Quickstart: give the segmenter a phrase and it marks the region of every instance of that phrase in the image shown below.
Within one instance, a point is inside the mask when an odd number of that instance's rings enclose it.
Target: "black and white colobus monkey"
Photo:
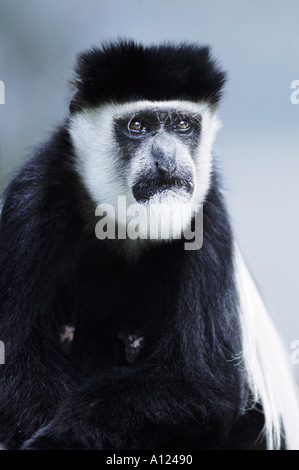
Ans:
[[[234,242],[212,153],[212,144],[219,124],[216,111],[226,77],[211,57],[209,48],[188,44],[147,47],[128,41],[120,41],[83,53],[78,59],[76,89],[66,121],[47,142],[40,146],[10,184],[4,195],[0,236],[0,282],[1,318],[0,339],[5,343],[6,361],[1,367],[0,416],[0,443],[6,449],[177,449],[299,448],[299,416],[295,391],[280,341]],[[203,205],[203,244],[200,250],[186,249],[185,228],[193,226]],[[130,233],[128,219],[120,215],[118,197],[125,198],[126,207],[140,208],[138,223]],[[168,238],[163,236],[165,226],[157,237],[152,237],[147,222],[148,215],[155,231],[170,216],[172,228]],[[96,223],[105,219],[106,228],[116,223],[115,237],[101,236],[95,236]],[[102,219],[95,216],[98,205],[103,208]]]

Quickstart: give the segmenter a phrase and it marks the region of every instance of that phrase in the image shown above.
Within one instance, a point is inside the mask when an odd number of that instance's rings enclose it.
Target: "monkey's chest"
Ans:
[[[147,283],[145,279],[138,279],[135,283],[133,277],[129,280],[122,278],[116,279],[116,277],[101,278],[101,282],[95,282],[95,279],[91,279],[84,285],[77,289],[71,313],[71,320],[62,325],[60,332],[60,340],[66,354],[75,367],[88,374],[99,368],[132,364],[138,361],[142,361],[155,349],[162,328],[161,324],[167,316],[167,312],[171,311],[171,301],[168,293],[161,288],[161,284]]]
[[[65,331],[65,341],[68,348],[68,354],[73,363],[81,369],[91,370],[98,367],[128,364],[132,364],[138,361],[142,361],[155,350],[161,334],[169,324],[169,318],[173,315],[178,292],[176,274],[175,270],[169,271],[169,261],[161,256],[146,256],[138,263],[128,266],[124,263],[104,258],[97,260],[87,256],[80,267],[78,282],[73,286],[71,307],[69,311],[71,318],[71,325],[76,329]],[[65,325],[69,324],[66,318]]]

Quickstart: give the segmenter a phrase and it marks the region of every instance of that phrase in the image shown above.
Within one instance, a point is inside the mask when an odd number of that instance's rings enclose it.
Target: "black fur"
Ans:
[[[122,241],[99,241],[95,236],[94,206],[74,169],[74,154],[66,123],[31,158],[10,184],[5,194],[0,229],[0,338],[6,345],[6,363],[0,367],[0,443],[11,449],[209,449],[242,447],[248,436],[239,443],[236,437],[242,424],[241,410],[246,404],[246,378],[235,360],[242,349],[232,259],[232,235],[216,172],[204,206],[204,243],[200,251],[184,251],[183,240],[148,246],[136,261],[127,261],[114,246]],[[170,64],[183,62],[173,92],[152,95],[149,90],[148,98],[180,98],[208,93],[214,103],[219,94],[214,82],[214,67],[207,71],[208,50],[180,47],[178,55],[170,48],[150,49],[142,54],[142,47],[132,48],[130,62],[126,56],[126,49],[122,46],[108,49],[107,56],[94,52],[85,54],[81,60],[81,76],[86,87],[79,92],[91,103],[94,96],[103,101],[102,92],[121,100],[129,97],[125,76],[123,97],[118,82],[115,90],[97,87],[96,69],[108,83],[108,64],[114,69],[115,60],[122,50],[122,63],[116,71],[122,78],[122,67],[134,64],[136,81],[139,62],[149,64],[152,57],[159,58],[159,79],[166,90],[175,77],[166,74],[167,68],[162,58],[169,57]],[[185,67],[191,77],[192,59],[197,74],[203,61],[203,83],[208,84],[208,91],[195,92],[195,76],[190,85],[191,95],[184,95],[186,83],[181,81]],[[64,324],[76,327],[73,343],[59,341]],[[130,335],[144,338],[136,358],[130,348]],[[216,80],[219,86],[223,76],[218,73]],[[110,85],[115,86],[113,71]],[[145,97],[147,80],[142,87]]]
[[[216,105],[221,97],[221,93],[225,80],[225,74],[216,64],[211,56],[210,47],[201,47],[195,44],[182,44],[176,47],[168,44],[157,46],[148,47],[128,41],[123,41],[106,45],[101,48],[94,48],[78,57],[76,69],[78,76],[76,84],[79,90],[72,103],[71,110],[75,111],[78,107],[89,105],[94,106],[111,100],[120,103],[139,100],[174,100],[207,101],[212,105]],[[121,79],[121,86],[118,85]]]

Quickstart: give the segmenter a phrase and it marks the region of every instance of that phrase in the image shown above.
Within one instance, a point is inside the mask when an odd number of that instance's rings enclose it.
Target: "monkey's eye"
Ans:
[[[128,124],[128,129],[130,132],[137,133],[141,133],[145,131],[145,128],[143,124],[137,119],[133,118]]]
[[[191,129],[191,125],[188,121],[184,120],[179,120],[174,126],[174,128],[176,131],[183,132],[189,131]]]

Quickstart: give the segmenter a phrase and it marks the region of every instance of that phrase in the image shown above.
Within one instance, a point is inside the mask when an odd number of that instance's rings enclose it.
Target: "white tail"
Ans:
[[[291,374],[286,355],[278,334],[274,325],[240,253],[239,249],[235,245],[235,259],[236,279],[240,300],[240,312],[243,340],[243,358],[248,375],[249,385],[256,402],[260,402],[264,410],[265,418],[264,432],[267,442],[268,449],[280,449],[282,442],[281,436],[283,436],[287,450],[299,450],[299,402],[295,382]]]

